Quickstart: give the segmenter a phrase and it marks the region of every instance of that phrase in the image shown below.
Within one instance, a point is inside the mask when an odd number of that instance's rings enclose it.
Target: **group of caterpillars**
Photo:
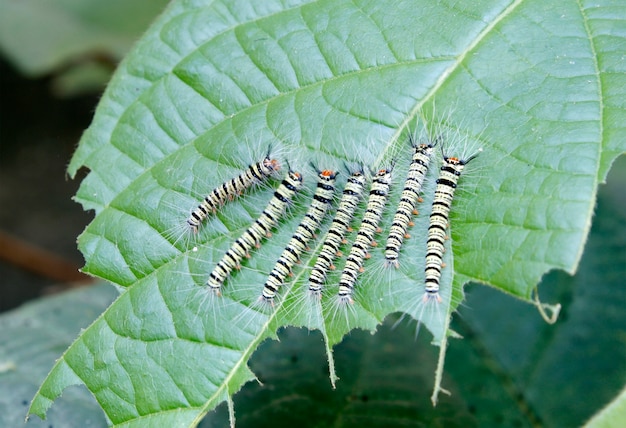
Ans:
[[[269,237],[295,194],[303,187],[303,176],[290,168],[262,213],[231,246],[210,274],[206,284],[211,293],[220,297],[224,283],[233,270],[240,269],[242,260],[249,257],[252,250],[259,247],[264,238]],[[316,189],[310,206],[267,278],[258,301],[273,307],[276,295],[309,246],[333,202],[337,171],[316,169],[318,178]],[[443,155],[443,161],[436,184],[426,246],[425,283],[423,302],[440,302],[439,289],[449,212],[458,180],[464,168],[476,155],[464,159]],[[339,281],[336,304],[352,304],[355,286],[359,273],[363,271],[364,260],[368,258],[370,245],[375,245],[374,235],[381,232],[379,225],[389,195],[394,165],[373,174],[367,205]],[[350,224],[364,194],[367,178],[362,167],[349,176],[331,225],[324,237],[321,249],[308,278],[308,293],[320,301],[328,270],[334,269],[334,259],[341,254],[340,246],[346,243],[345,234],[351,230]],[[400,251],[404,239],[409,237],[407,230],[412,224],[412,217],[417,214],[416,205],[422,201],[420,194],[437,141],[418,144],[409,135],[413,154],[401,196],[390,229],[385,249],[385,266],[398,268]],[[225,182],[208,194],[197,208],[192,211],[187,220],[188,229],[195,234],[207,218],[227,202],[242,195],[246,190],[276,174],[280,169],[280,163],[268,153],[263,160],[249,166],[245,172]]]

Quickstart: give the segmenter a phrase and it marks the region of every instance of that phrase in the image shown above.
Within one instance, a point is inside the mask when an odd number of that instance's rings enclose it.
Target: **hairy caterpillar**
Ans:
[[[280,169],[280,163],[275,159],[271,159],[268,153],[264,159],[249,166],[247,170],[238,176],[226,181],[216,188],[204,198],[202,202],[192,211],[187,219],[187,224],[190,230],[196,235],[202,222],[211,214],[216,212],[218,208],[228,201],[232,200],[243,193],[247,189],[264,180]]]
[[[422,144],[415,144],[411,135],[409,137],[414,151],[412,159],[396,213],[393,219],[386,245],[385,256],[385,265],[390,266],[399,267],[398,257],[400,249],[404,239],[409,237],[407,230],[408,226],[413,226],[412,219],[412,215],[417,215],[416,206],[421,200],[419,195],[425,176],[427,172],[436,141],[434,143]]]
[[[428,231],[425,274],[425,286],[424,301],[441,301],[439,294],[439,283],[441,276],[441,270],[444,266],[443,263],[444,243],[448,226],[449,214],[457,183],[466,164],[475,158],[477,153],[463,160],[456,157],[448,157],[444,155],[435,191]]]
[[[318,183],[311,204],[302,221],[298,226],[295,232],[270,273],[263,288],[261,298],[265,302],[272,304],[278,290],[285,281],[286,277],[290,274],[293,267],[299,261],[302,254],[308,247],[308,243],[314,236],[315,232],[319,227],[332,201],[335,189],[334,182],[335,184],[336,173],[330,170],[322,170],[318,172]]]
[[[361,224],[340,278],[338,296],[339,303],[353,303],[352,297],[357,277],[362,270],[363,261],[368,255],[368,249],[370,245],[375,245],[374,238],[374,234],[380,230],[378,226],[387,200],[391,182],[392,174],[392,167],[387,169],[382,169],[374,176],[365,213]]]
[[[233,269],[238,269],[243,258],[248,256],[253,247],[258,247],[262,239],[271,235],[271,231],[284,212],[288,203],[302,186],[302,177],[300,173],[289,170],[287,174],[274,194],[274,195],[260,216],[233,244],[216,266],[208,279],[206,284],[213,293],[217,295],[221,295],[221,288],[223,283]]]
[[[329,269],[334,269],[333,261],[336,256],[340,255],[339,247],[344,241],[346,232],[349,230],[351,221],[355,211],[362,197],[366,180],[363,169],[353,172],[348,179],[340,202],[337,211],[329,229],[324,238],[322,247],[309,277],[309,282],[308,289],[311,294],[320,297],[326,278]]]

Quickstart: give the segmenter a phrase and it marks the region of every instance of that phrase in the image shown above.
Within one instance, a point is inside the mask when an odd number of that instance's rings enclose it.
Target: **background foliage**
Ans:
[[[95,0],[26,0],[20,1],[0,0],[0,52],[23,73],[32,77],[39,77],[54,72],[51,89],[60,96],[71,96],[92,91],[99,91],[106,84],[115,65],[127,52],[138,36],[167,4],[167,0],[135,0],[131,2],[115,0],[104,3]]]

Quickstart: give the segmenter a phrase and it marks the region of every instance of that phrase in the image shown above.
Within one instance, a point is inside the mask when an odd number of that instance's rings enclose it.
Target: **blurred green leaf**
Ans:
[[[71,61],[83,62],[91,58],[104,57],[110,61],[120,60],[153,19],[167,5],[167,0],[115,0],[104,2],[96,0],[0,0],[0,50],[14,65],[27,75],[38,76],[68,65]]]
[[[96,396],[112,423],[125,426],[192,425],[254,376],[245,365],[259,343],[287,324],[320,328],[329,348],[353,328],[374,329],[389,313],[401,311],[421,319],[439,344],[449,335],[447,319],[463,298],[462,285],[473,279],[529,301],[539,279],[550,269],[576,270],[589,229],[598,185],[626,143],[623,50],[626,6],[619,2],[577,3],[562,1],[481,1],[472,3],[413,1],[224,2],[174,1],[123,62],[107,90],[69,168],[71,175],[84,165],[91,170],[75,199],[98,214],[78,241],[87,261],[85,270],[125,289],[119,298],[63,355],[35,398],[31,411],[42,416],[55,397],[78,376]],[[305,210],[305,196],[300,196],[290,216],[241,271],[229,279],[219,303],[207,298],[201,286],[221,255],[259,213],[272,192],[259,192],[228,205],[204,227],[195,248],[166,236],[213,186],[234,175],[270,146],[287,154],[292,166],[302,169],[311,158],[323,168],[338,168],[345,162],[363,162],[369,169],[397,160],[397,189],[408,163],[407,133],[424,128],[432,135],[445,135],[445,152],[467,156],[470,147],[484,149],[461,181],[451,217],[451,233],[442,283],[444,304],[423,313],[418,303],[422,292],[425,235],[436,168],[431,168],[423,203],[410,240],[405,244],[401,270],[382,272],[382,248],[375,249],[357,288],[357,302],[345,318],[325,309],[323,321],[309,315],[301,297],[307,269],[297,270],[271,315],[249,310],[266,276]],[[387,229],[393,209],[389,209],[382,224]],[[303,168],[305,179],[312,185],[312,172]]]
[[[73,342],[81,329],[87,327],[116,297],[115,290],[108,285],[103,285],[88,287],[59,295],[40,299],[0,315],[0,427],[23,427],[25,414],[31,398],[61,352]],[[51,426],[74,427],[102,427],[107,425],[103,413],[87,388],[69,388],[64,394],[62,399],[47,415],[47,422],[33,417],[26,426],[47,428]]]
[[[92,62],[86,62],[75,66],[55,77],[51,83],[51,91],[58,97],[69,97],[78,96],[82,94],[97,92],[102,92],[111,75],[111,69],[103,65]]]

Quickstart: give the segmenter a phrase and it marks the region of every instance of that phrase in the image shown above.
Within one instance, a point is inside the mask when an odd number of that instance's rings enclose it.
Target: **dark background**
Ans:
[[[28,79],[24,77],[4,60],[0,60],[0,263],[0,311],[5,311],[35,297],[76,285],[78,268],[83,265],[83,258],[77,249],[76,238],[92,218],[94,213],[83,211],[81,206],[71,199],[78,188],[81,177],[71,180],[66,173],[66,167],[83,131],[90,123],[99,95],[82,96],[64,99],[55,97],[51,90],[51,78]],[[37,248],[50,252],[33,260]],[[7,234],[19,242],[7,241]],[[22,249],[21,245],[36,247]]]

